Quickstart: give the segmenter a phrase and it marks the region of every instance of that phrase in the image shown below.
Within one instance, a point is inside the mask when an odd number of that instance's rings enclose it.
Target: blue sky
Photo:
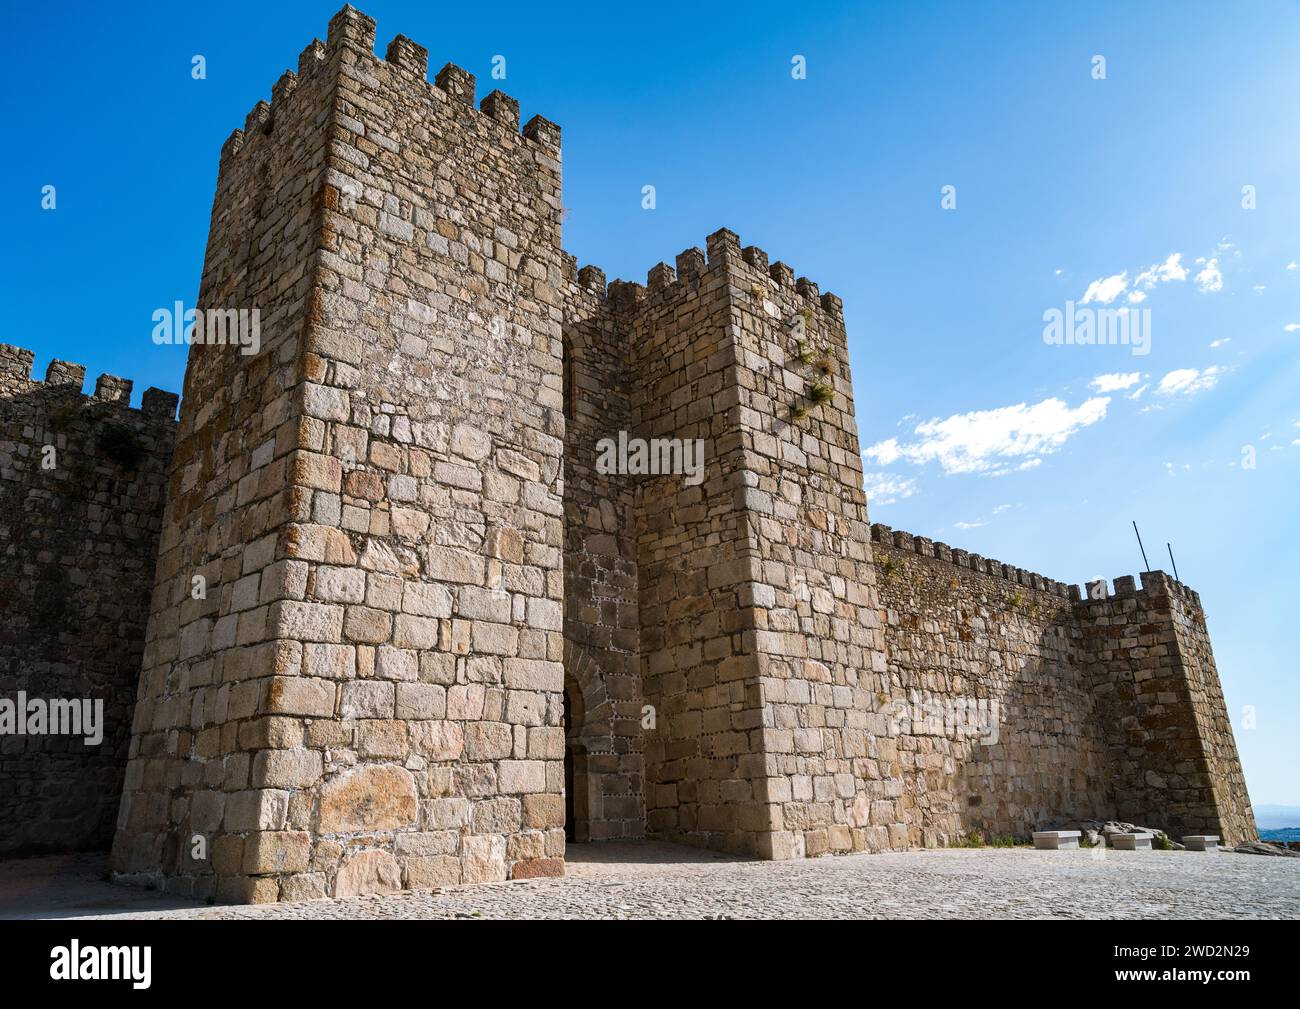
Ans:
[[[873,518],[1069,581],[1136,573],[1142,566],[1129,521],[1137,519],[1154,566],[1165,567],[1171,541],[1182,577],[1202,594],[1253,801],[1300,805],[1296,498],[1300,464],[1300,131],[1298,122],[1300,5],[1267,1],[1245,5],[972,3],[583,6],[362,3],[378,23],[378,49],[399,31],[429,47],[432,69],[450,60],[478,74],[480,98],[489,88],[493,56],[506,56],[505,92],[564,127],[566,249],[629,280],[725,225],[844,299]],[[0,82],[10,98],[0,296],[5,341],[36,350],[38,374],[55,355],[136,381],[180,391],[184,351],[150,343],[153,310],[196,295],[220,144],[314,35],[322,37],[337,3],[140,5],[129,15],[93,5],[23,5],[7,13]],[[1125,346],[1053,346],[1043,342],[1044,313],[1069,301],[1084,309],[1150,309],[1150,354]],[[42,186],[57,186],[57,210],[40,209]],[[206,57],[207,79],[190,78],[193,55]],[[792,56],[806,57],[807,79],[791,78]],[[656,186],[656,209],[642,210],[642,186]],[[941,187],[955,186],[956,209],[941,208]],[[1105,80],[1093,79],[1096,55],[1105,57]],[[1255,209],[1243,208],[1243,186],[1253,186]]]

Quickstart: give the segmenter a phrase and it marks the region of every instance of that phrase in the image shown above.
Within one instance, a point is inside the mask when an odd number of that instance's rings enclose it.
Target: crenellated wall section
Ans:
[[[0,855],[104,848],[111,840],[130,738],[132,709],[143,650],[163,509],[166,476],[175,438],[177,395],[151,388],[144,392],[140,409],[131,408],[132,381],[101,374],[91,395],[82,395],[85,367],[60,360],[50,362],[44,381],[32,380],[33,352],[0,343],[0,699],[71,702],[93,718],[96,704],[103,707],[93,744],[83,735],[61,733],[21,734],[8,725],[0,737]]]

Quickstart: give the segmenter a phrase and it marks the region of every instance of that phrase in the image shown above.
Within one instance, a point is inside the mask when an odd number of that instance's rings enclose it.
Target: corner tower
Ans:
[[[450,63],[427,82],[427,50],[399,34],[376,59],[374,20],[348,6],[331,19],[326,42],[313,41],[223,147],[198,308],[259,310],[261,351],[195,344],[191,350],[114,855],[118,876],[162,880],[175,892],[250,902],[559,873],[563,854],[561,463],[562,449],[560,186],[560,130],[539,116],[519,130],[519,103],[495,90],[475,108],[475,77]]]
[[[578,353],[570,381],[580,395],[568,448],[570,522],[568,634],[573,648],[604,668],[606,688],[583,687],[583,695],[609,699],[606,718],[577,742],[612,754],[604,778],[589,774],[580,795],[592,823],[612,830],[610,807],[626,815],[643,804],[647,835],[772,859],[907,846],[921,837],[908,831],[900,784],[882,771],[894,756],[875,699],[888,685],[841,300],[724,229],[708,237],[706,251],[694,247],[651,269],[645,286],[617,281],[607,287],[593,266],[577,272],[565,333]],[[592,475],[596,429],[612,439],[622,425],[639,442],[697,441],[703,445],[703,469],[697,481],[667,471],[617,478]],[[640,683],[627,684],[614,660],[630,623],[639,660]],[[643,703],[655,716],[638,745],[632,745],[632,715]],[[643,766],[644,788],[627,795],[626,781],[638,781]],[[592,498],[610,506],[604,516]]]

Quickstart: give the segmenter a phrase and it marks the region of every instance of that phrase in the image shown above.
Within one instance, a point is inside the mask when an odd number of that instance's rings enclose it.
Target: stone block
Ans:
[[[1063,850],[1079,848],[1079,840],[1081,836],[1081,831],[1056,831],[1035,831],[1032,835],[1034,847],[1043,850]]]

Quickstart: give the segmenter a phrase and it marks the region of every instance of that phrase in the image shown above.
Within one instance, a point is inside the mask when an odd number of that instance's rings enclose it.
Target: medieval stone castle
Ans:
[[[1080,588],[868,521],[841,300],[725,229],[650,271],[645,285],[613,281],[561,251],[561,129],[496,90],[475,105],[475,77],[449,64],[427,83],[427,50],[399,34],[376,59],[374,21],[347,6],[224,143],[198,305],[261,311],[261,350],[192,345],[178,424],[175,397],[152,389],[130,410],[130,382],[107,375],[84,397],[84,368],[55,360],[44,382],[31,380],[32,352],[0,346],[0,697],[103,699],[104,742],[44,733],[0,737],[0,854],[107,847],[118,878],[225,901],[276,901],[563,873],[566,841],[649,837],[770,859],[948,844],[971,831],[1013,837],[1068,818],[1118,818],[1240,843],[1256,833],[1198,595],[1159,571]],[[702,442],[702,478],[597,466],[597,442],[620,436]]]

